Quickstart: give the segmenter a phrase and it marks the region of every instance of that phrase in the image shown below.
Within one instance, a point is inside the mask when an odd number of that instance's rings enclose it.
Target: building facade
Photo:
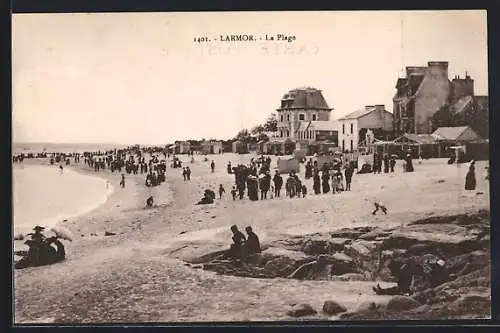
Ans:
[[[200,147],[201,145],[201,150],[202,154],[219,154],[223,152],[222,141],[210,140],[208,141],[202,141]]]
[[[322,91],[315,88],[300,88],[291,90],[282,97],[280,106],[277,110],[278,125],[277,123],[279,136],[283,138],[288,138],[295,141],[299,140],[299,135],[304,138],[300,140],[312,140],[311,136],[313,136],[312,131],[304,131],[304,127],[314,122],[330,121],[330,115],[333,109],[329,107],[323,96]]]
[[[338,119],[339,127],[339,145],[343,151],[350,151],[350,152],[358,150],[359,144],[365,140],[366,131],[370,129],[375,132],[375,136],[386,138],[386,136],[392,134],[393,124],[393,114],[389,112],[385,109],[385,105],[368,105],[363,108]]]
[[[191,152],[191,143],[188,141],[175,141],[174,144],[175,148],[174,149],[174,153],[177,154],[187,154]]]
[[[418,134],[431,134],[436,126],[433,123],[433,116],[443,107],[448,106],[453,110],[462,110],[469,100],[475,101],[474,97],[474,80],[466,73],[465,78],[461,78],[457,75],[450,81],[448,75],[448,61],[429,61],[426,67],[414,66],[406,67],[406,76],[397,80],[396,87],[396,93],[393,99],[393,107],[394,121],[393,126],[395,136],[399,136],[405,133]]]

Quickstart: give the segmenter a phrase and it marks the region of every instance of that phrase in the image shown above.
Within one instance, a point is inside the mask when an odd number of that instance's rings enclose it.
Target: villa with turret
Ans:
[[[323,95],[321,90],[311,87],[301,88],[293,89],[284,94],[277,109],[277,117],[278,137],[271,140],[265,144],[263,151],[272,153],[279,152],[284,152],[297,149],[308,149],[314,151],[322,150],[325,146],[338,147],[338,122],[330,120],[333,109],[327,103]]]

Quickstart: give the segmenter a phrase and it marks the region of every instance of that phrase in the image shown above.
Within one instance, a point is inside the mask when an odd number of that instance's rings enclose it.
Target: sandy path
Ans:
[[[340,300],[350,311],[366,300],[382,300],[380,296],[371,295],[371,283],[361,282],[299,281],[278,279],[266,280],[221,276],[211,272],[190,269],[173,257],[188,257],[227,247],[230,239],[229,225],[236,224],[242,228],[251,224],[263,243],[291,234],[306,234],[350,226],[374,225],[389,226],[404,224],[420,217],[451,212],[462,212],[489,206],[489,187],[482,174],[483,162],[477,163],[478,190],[484,194],[466,193],[462,190],[466,167],[448,166],[444,160],[425,161],[415,165],[416,173],[401,174],[400,168],[394,175],[354,175],[351,193],[311,195],[304,199],[282,199],[252,202],[248,200],[233,201],[229,193],[234,177],[225,173],[227,160],[249,159],[249,157],[227,154],[214,157],[217,169],[215,173],[210,173],[209,161],[190,164],[193,174],[191,182],[183,182],[180,169],[167,169],[169,188],[165,185],[155,188],[154,200],[169,204],[148,210],[143,209],[144,201],[150,190],[144,186],[142,176],[128,177],[127,186],[124,190],[117,188],[106,204],[84,216],[68,223],[68,227],[77,232],[87,235],[92,232],[102,235],[105,230],[122,233],[112,237],[81,237],[68,246],[68,260],[60,264],[15,272],[15,305],[16,321],[46,321],[52,318],[73,322],[223,320],[274,320],[285,319],[286,303],[309,303],[319,310],[325,300]],[[210,187],[215,190],[221,182],[228,193],[213,205],[193,206],[205,188]],[[390,215],[371,216],[372,202],[375,198],[384,202],[390,210]],[[106,172],[98,175],[108,178],[114,185],[119,183],[119,175]],[[313,183],[308,183],[310,194]]]

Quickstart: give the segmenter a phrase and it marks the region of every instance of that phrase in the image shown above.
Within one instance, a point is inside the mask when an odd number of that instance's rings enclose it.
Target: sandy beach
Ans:
[[[98,175],[109,181],[116,188],[104,205],[86,214],[63,223],[75,235],[73,243],[65,242],[67,258],[64,262],[48,266],[16,270],[14,278],[15,296],[15,323],[38,323],[45,322],[68,323],[224,321],[250,321],[291,320],[285,309],[293,304],[306,303],[319,309],[327,299],[340,301],[350,312],[367,302],[382,302],[390,296],[377,296],[371,291],[373,281],[304,281],[280,278],[264,279],[229,276],[187,266],[184,260],[227,248],[231,241],[230,225],[237,224],[242,230],[250,224],[264,245],[288,237],[333,231],[337,229],[367,226],[384,228],[401,227],[413,221],[431,216],[466,213],[489,208],[489,184],[484,178],[486,162],[476,162],[477,190],[467,193],[463,189],[467,165],[447,165],[445,159],[425,160],[420,164],[415,160],[415,173],[403,173],[400,160],[394,174],[378,174],[354,175],[351,193],[310,195],[305,198],[295,199],[283,198],[253,202],[246,199],[233,201],[229,193],[235,177],[226,173],[226,163],[248,162],[252,155],[207,155],[208,162],[203,162],[203,156],[195,156],[196,162],[191,165],[185,155],[180,159],[192,169],[191,181],[184,182],[180,169],[167,168],[167,183],[151,189],[145,186],[143,175],[128,175],[125,189],[118,186],[121,175],[107,171],[95,172],[81,165],[70,167],[84,174]],[[206,188],[217,190],[220,183],[227,189],[224,198],[211,205],[194,206]],[[387,215],[371,215],[374,200],[382,201],[390,211]],[[155,208],[145,209],[145,199],[152,194],[155,199]],[[313,319],[337,319],[319,313]],[[212,158],[216,164],[215,173],[209,172]],[[312,193],[312,180],[307,180],[308,193]],[[113,236],[103,236],[106,231],[117,234]],[[48,163],[28,160],[24,163]]]

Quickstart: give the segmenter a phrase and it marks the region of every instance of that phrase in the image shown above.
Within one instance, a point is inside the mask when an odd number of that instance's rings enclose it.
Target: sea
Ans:
[[[52,166],[34,165],[26,163],[13,163],[13,235],[24,234],[31,231],[34,226],[38,225],[50,228],[66,219],[70,219],[83,214],[105,203],[108,197],[114,189],[106,180],[95,176],[81,174],[68,168],[64,168],[62,174],[57,165]],[[13,154],[24,152],[41,152],[45,147],[47,152],[76,152],[105,150],[124,147],[118,145],[46,144],[19,144],[13,146]]]
[[[126,145],[117,144],[109,143],[46,143],[40,142],[18,143],[14,142],[12,146],[12,154],[18,154],[25,153],[23,154],[44,152],[49,153],[70,153],[74,152],[78,153],[104,151],[108,150],[126,148]]]

